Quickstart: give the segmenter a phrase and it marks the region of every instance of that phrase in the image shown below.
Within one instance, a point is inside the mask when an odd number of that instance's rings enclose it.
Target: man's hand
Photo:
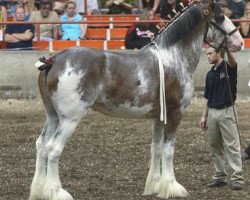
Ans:
[[[4,37],[4,40],[9,43],[15,43],[20,41],[14,37],[13,34],[9,35],[10,34],[6,34]]]
[[[203,128],[201,129],[206,130],[207,129],[206,122],[207,124],[207,119],[204,117],[202,117],[200,121],[200,128]]]

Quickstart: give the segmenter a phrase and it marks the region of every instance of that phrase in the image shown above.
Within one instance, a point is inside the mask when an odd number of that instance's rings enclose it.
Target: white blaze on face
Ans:
[[[243,39],[240,33],[238,32],[240,31],[237,31],[234,33],[230,36],[229,35],[227,47],[229,48],[229,51],[234,51],[232,52],[238,51],[242,48],[243,40]],[[230,33],[232,31],[236,29],[234,28],[236,28],[232,22],[229,18],[225,16],[225,21],[224,19],[223,25],[225,29],[226,33]]]
[[[82,96],[79,90],[79,86],[80,82],[83,77],[83,71],[81,74],[80,72],[76,73],[70,65],[70,61],[67,61],[65,65],[65,70],[61,76],[60,75],[58,84],[57,88],[57,91],[54,92],[52,96],[53,100],[57,103],[57,107],[62,115],[68,116],[75,115],[77,119],[79,114],[80,115],[82,111],[86,108],[87,102],[83,102],[81,99]]]

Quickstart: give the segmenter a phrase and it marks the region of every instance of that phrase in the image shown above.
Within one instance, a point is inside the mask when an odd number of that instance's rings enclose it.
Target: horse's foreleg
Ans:
[[[46,146],[48,155],[47,166],[47,171],[45,184],[44,191],[44,198],[47,200],[73,200],[72,196],[66,191],[62,189],[62,188],[59,176],[59,159],[64,147],[67,140],[73,133],[78,123],[78,120],[68,119],[61,119],[58,127],[56,131],[49,141]]]
[[[153,126],[152,136],[151,151],[151,157],[150,168],[147,179],[144,192],[144,195],[148,195],[155,194],[159,192],[159,180],[161,176],[160,163],[161,155],[162,155],[163,135],[163,127],[164,127],[163,123],[158,120],[155,120]]]
[[[43,191],[45,183],[46,171],[47,158],[46,143],[51,136],[55,131],[58,125],[58,117],[56,116],[54,117],[47,117],[47,119],[41,134],[37,140],[36,143],[36,149],[37,153],[36,160],[36,168],[33,180],[31,186],[30,195],[29,200],[35,200],[43,198]]]
[[[173,163],[174,154],[175,142],[175,135],[176,131],[181,119],[181,114],[179,110],[171,110],[173,111],[168,111],[168,120],[167,124],[164,129],[164,139],[162,155],[162,174],[159,185],[159,191],[158,196],[161,197],[165,198],[174,197],[184,197],[188,196],[188,193],[185,188],[176,181],[174,172]]]

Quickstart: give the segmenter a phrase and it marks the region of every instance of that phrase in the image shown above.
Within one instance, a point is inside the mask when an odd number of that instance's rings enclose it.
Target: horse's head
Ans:
[[[205,40],[208,44],[216,49],[225,48],[229,49],[228,50],[233,52],[238,51],[242,48],[243,43],[243,39],[238,30],[234,25],[229,18],[224,15],[223,15],[221,10],[217,4],[213,2],[212,4],[212,8],[211,13],[209,17],[207,28],[205,35]],[[203,1],[206,2],[206,0]]]

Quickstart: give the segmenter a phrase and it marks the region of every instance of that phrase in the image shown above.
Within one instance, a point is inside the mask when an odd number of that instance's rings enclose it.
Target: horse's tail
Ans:
[[[48,118],[48,116],[56,118],[58,118],[56,111],[54,107],[48,90],[47,77],[47,76],[49,72],[48,70],[43,70],[45,71],[41,71],[39,75],[38,82],[40,93],[42,100],[46,110],[47,116]]]
[[[52,66],[54,61],[52,57],[52,55],[49,55],[51,56],[47,59],[44,57],[39,58],[39,61],[35,63],[35,67],[39,68],[37,69],[41,71],[47,70],[45,71],[49,71]]]

